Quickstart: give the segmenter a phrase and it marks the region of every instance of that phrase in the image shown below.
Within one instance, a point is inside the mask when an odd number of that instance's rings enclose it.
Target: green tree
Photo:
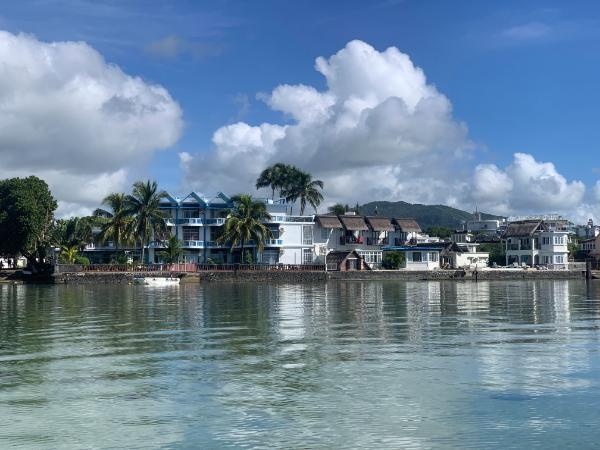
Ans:
[[[400,268],[404,264],[405,258],[403,253],[399,251],[389,251],[384,253],[382,261],[382,265],[384,269],[392,270],[396,270]]]
[[[170,264],[178,262],[180,256],[182,252],[181,241],[177,237],[172,235],[165,242],[165,250],[160,252],[160,255],[164,258],[165,262]]]
[[[320,191],[324,186],[323,182],[319,180],[313,180],[312,175],[294,167],[287,182],[287,186],[283,189],[282,193],[286,200],[293,203],[300,199],[300,215],[303,215],[308,202],[315,210],[317,214],[317,209],[323,199],[323,195]]]
[[[74,264],[79,253],[78,245],[63,245],[60,252],[59,259],[62,262],[68,264]]]
[[[118,250],[122,244],[129,242],[130,238],[127,234],[132,218],[128,211],[126,205],[126,196],[121,193],[113,193],[104,198],[102,203],[110,208],[109,210],[99,208],[94,211],[94,216],[98,217],[102,221],[101,230],[99,237],[100,242],[104,243],[109,240],[114,241],[116,250]]]
[[[330,214],[339,215],[344,215],[347,210],[346,207],[342,204],[338,203],[328,207],[328,211]]]
[[[33,270],[41,269],[52,240],[53,215],[57,205],[45,181],[33,176],[25,178],[13,178],[0,181],[0,254],[15,256],[20,254],[26,257]]]
[[[451,237],[453,233],[453,230],[449,228],[441,226],[430,226],[424,231],[430,236],[434,236],[438,237],[442,239],[446,239]]]
[[[134,183],[132,194],[125,197],[124,201],[126,214],[131,216],[132,218],[127,231],[140,242],[142,251],[141,256],[142,264],[145,260],[145,247],[148,243],[152,235],[159,238],[165,233],[166,229],[165,217],[160,208],[160,201],[168,196],[165,191],[159,191],[157,182],[148,180],[147,182],[139,181]]]
[[[52,234],[53,245],[63,247],[76,246],[79,250],[83,250],[87,244],[93,242],[93,228],[98,224],[96,217],[75,217],[67,219],[59,219],[54,224]]]
[[[255,201],[248,195],[238,195],[231,198],[235,206],[228,215],[216,241],[221,244],[226,244],[230,246],[230,252],[233,256],[234,249],[239,243],[240,247],[240,254],[244,256],[245,245],[249,240],[253,240],[259,252],[263,250],[266,240],[273,238],[272,232],[263,222],[271,218],[267,211],[264,203]]]
[[[274,198],[275,192],[278,188],[281,196],[283,190],[286,189],[294,173],[295,167],[281,163],[277,163],[264,169],[256,180],[256,189],[267,187],[271,188],[272,192],[272,198]]]

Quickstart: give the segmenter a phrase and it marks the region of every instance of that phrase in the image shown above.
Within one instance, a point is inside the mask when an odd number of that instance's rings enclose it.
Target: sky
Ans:
[[[577,221],[600,220],[600,162],[597,158],[600,63],[600,6],[597,2],[425,1],[400,0],[346,1],[151,1],[33,0],[3,3],[0,12],[0,178],[35,174],[46,179],[59,203],[58,215],[87,214],[110,192],[128,190],[134,180],[152,178],[172,194],[255,192],[253,183],[261,169],[278,161],[294,164],[324,181],[325,206],[337,202],[353,204],[377,200],[434,203],[507,215],[561,213]]]

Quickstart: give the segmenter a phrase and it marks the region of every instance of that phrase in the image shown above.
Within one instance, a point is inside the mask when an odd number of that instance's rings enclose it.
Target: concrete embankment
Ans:
[[[287,283],[322,282],[330,280],[363,281],[404,280],[410,281],[421,280],[466,280],[470,281],[489,280],[557,279],[585,279],[585,272],[573,271],[504,270],[467,271],[457,270],[438,270],[436,271],[362,271],[349,272],[299,271],[207,271],[195,273],[173,274],[181,277],[181,283],[232,282],[254,282]],[[53,275],[51,282],[70,284],[129,284],[133,282],[134,273],[128,272],[68,272]],[[170,276],[170,273],[153,273],[152,276]]]

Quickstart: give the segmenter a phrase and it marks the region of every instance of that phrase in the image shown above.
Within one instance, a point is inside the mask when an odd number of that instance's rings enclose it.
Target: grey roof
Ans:
[[[547,228],[543,222],[544,221],[538,220],[540,221],[525,221],[513,222],[509,223],[506,230],[504,234],[505,237],[520,236],[531,236],[535,232],[539,230],[547,230]]]
[[[414,218],[393,218],[392,223],[398,226],[402,232],[420,232],[422,231],[419,225]]]
[[[394,231],[394,227],[391,222],[389,218],[385,217],[375,216],[367,216],[366,221],[373,231]]]
[[[361,260],[361,256],[354,250],[342,250],[340,251],[332,251],[327,254],[326,260],[328,264],[333,263],[340,263],[350,256],[354,257]]]

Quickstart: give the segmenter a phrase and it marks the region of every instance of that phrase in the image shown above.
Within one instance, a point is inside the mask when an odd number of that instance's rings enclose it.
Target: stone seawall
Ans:
[[[330,280],[365,281],[386,280],[467,280],[471,281],[486,280],[558,279],[580,279],[585,278],[585,272],[568,271],[502,270],[471,272],[448,270],[438,270],[436,271],[375,271],[353,272],[331,272],[317,271],[313,272],[291,271],[208,271],[204,272],[180,274],[182,283],[229,282],[303,283],[308,282],[324,282]],[[134,273],[126,272],[76,272],[55,274],[53,278],[53,283],[76,284],[129,284],[133,282]],[[151,274],[155,276],[170,276],[169,272],[161,274]]]

